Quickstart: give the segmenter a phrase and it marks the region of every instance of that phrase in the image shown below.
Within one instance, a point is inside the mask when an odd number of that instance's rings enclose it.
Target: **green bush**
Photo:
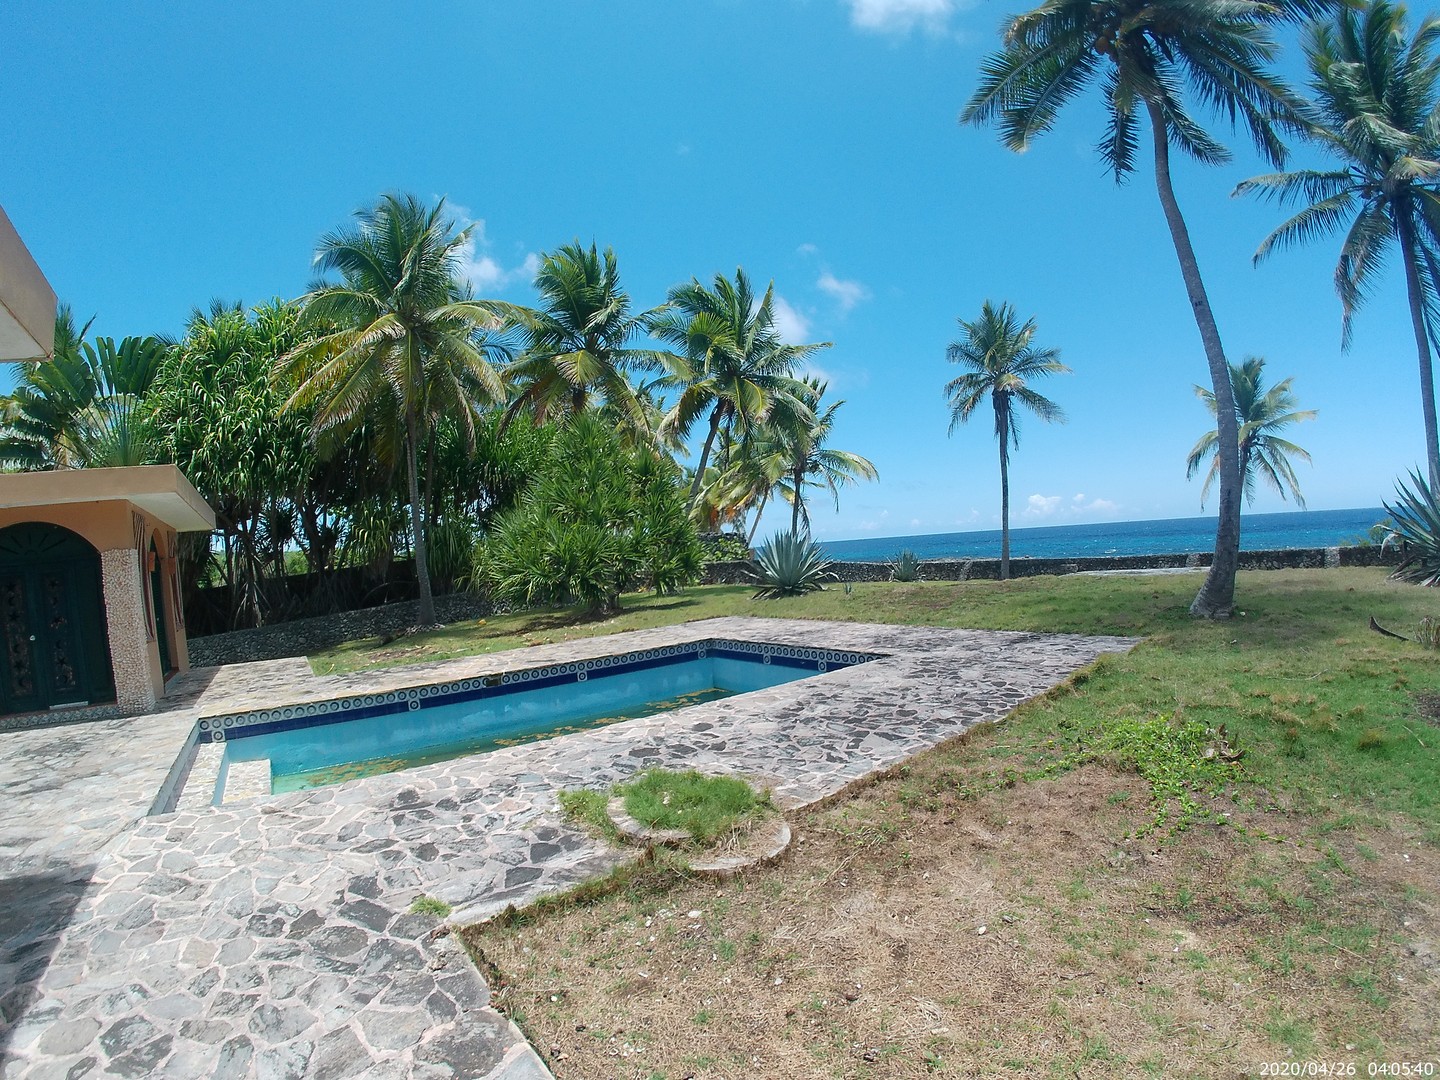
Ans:
[[[477,552],[475,575],[503,599],[531,604],[582,602],[599,614],[617,611],[621,589],[641,585],[658,592],[671,592],[699,578],[702,556],[696,534],[686,515],[678,467],[644,449],[624,447],[615,432],[593,417],[581,416],[556,435],[543,470],[513,509],[501,515]]]
[[[758,552],[755,560],[759,570],[759,588],[755,594],[755,598],[772,598],[797,595],[823,589],[825,580],[834,580],[835,575],[829,572],[830,563],[824,558],[818,545],[808,537],[781,531],[772,537]]]
[[[706,533],[700,537],[704,564],[722,562],[740,562],[749,561],[752,557],[752,552],[744,535],[737,532]]]

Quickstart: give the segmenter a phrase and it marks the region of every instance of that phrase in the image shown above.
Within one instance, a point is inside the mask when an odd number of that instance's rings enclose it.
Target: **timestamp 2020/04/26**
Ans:
[[[1435,1077],[1440,1070],[1440,1061],[1371,1061],[1363,1065],[1354,1061],[1334,1061],[1320,1060],[1292,1061],[1262,1062],[1260,1073],[1261,1077],[1360,1077]]]

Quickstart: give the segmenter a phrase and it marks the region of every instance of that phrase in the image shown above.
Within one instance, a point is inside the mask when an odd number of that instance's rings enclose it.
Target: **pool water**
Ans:
[[[268,760],[273,794],[316,787],[492,751],[507,746],[585,730],[770,687],[874,659],[872,655],[711,640],[706,642],[467,681],[457,692],[456,686],[421,689],[416,696],[348,717],[342,713],[300,717],[266,715],[227,731],[216,800],[222,797],[230,764]]]
[[[586,717],[578,717],[567,722],[547,724],[538,729],[519,731],[504,737],[467,739],[393,756],[383,756],[291,773],[277,774],[272,771],[272,790],[274,794],[323,786],[440,762],[492,750],[599,727],[627,719],[632,719],[733,696],[735,691],[717,688],[710,688],[664,700],[642,703],[632,708]]]

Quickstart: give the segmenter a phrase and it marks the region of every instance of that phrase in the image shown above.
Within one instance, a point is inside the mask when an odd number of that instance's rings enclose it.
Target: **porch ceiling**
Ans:
[[[129,502],[179,532],[208,531],[215,527],[214,511],[174,464],[117,468],[54,470],[0,475],[0,509],[114,501]]]

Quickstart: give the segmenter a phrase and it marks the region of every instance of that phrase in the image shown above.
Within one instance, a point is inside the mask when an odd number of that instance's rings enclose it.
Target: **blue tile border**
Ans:
[[[368,717],[395,714],[589,679],[593,673],[601,678],[713,656],[824,673],[881,658],[883,654],[726,639],[704,639],[692,642],[533,668],[472,677],[449,682],[301,704],[203,717],[196,723],[197,742],[222,742],[258,735],[314,727]]]

